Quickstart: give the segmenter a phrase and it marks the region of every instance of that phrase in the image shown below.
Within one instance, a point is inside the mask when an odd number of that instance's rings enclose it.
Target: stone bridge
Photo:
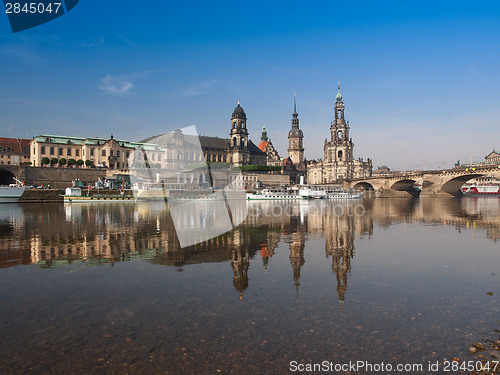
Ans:
[[[418,171],[395,175],[389,175],[377,176],[361,179],[355,179],[346,183],[347,187],[351,188],[369,190],[381,191],[386,190],[401,191],[405,191],[414,196],[419,196],[420,190],[416,189],[416,185],[421,186],[423,194],[435,194],[446,193],[455,196],[461,196],[462,194],[460,189],[463,184],[471,179],[485,175],[499,177],[500,179],[500,164],[489,164],[469,167],[453,168],[453,169],[434,171]]]
[[[25,173],[26,167],[22,166],[10,165],[0,165],[0,185],[7,185],[15,183],[14,177],[20,180],[20,181],[24,181],[25,177]]]

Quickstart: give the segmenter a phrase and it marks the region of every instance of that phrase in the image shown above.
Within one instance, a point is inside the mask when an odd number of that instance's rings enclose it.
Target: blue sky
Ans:
[[[31,137],[46,133],[79,136],[106,136],[135,140],[195,124],[201,134],[226,137],[229,132],[231,114],[239,99],[247,115],[251,140],[258,143],[263,124],[281,156],[285,156],[295,90],[300,123],[305,135],[306,158],[322,158],[324,138],[330,138],[329,127],[334,115],[333,106],[339,80],[355,147],[355,157],[372,158],[375,166],[386,165],[395,169],[451,167],[456,161],[480,160],[495,147],[500,148],[500,47],[500,2],[376,2],[370,1],[305,3],[301,2],[177,2],[97,1],[81,0],[78,6],[62,17],[36,28],[13,34],[5,14],[0,23],[0,137]]]

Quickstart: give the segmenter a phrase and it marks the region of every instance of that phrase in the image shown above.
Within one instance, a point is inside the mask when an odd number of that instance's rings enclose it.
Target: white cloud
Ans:
[[[130,80],[131,76],[119,76],[115,77],[108,75],[101,79],[100,89],[109,93],[116,95],[125,95],[135,86]]]
[[[102,36],[100,37],[94,41],[93,42],[83,43],[78,44],[79,47],[90,48],[104,45],[105,43],[105,41],[103,37]]]
[[[204,95],[208,93],[210,88],[213,86],[216,81],[215,80],[211,80],[209,81],[203,82],[196,85],[193,85],[189,87],[185,90],[183,92],[183,96],[188,97]]]

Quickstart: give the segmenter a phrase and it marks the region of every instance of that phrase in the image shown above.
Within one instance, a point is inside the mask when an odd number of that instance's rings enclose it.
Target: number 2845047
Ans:
[[[10,14],[11,13],[18,14],[20,13],[31,14],[54,13],[65,12],[61,7],[62,3],[60,2],[51,2],[47,4],[40,2],[39,3],[35,2],[29,3],[5,3],[6,9],[6,13]]]

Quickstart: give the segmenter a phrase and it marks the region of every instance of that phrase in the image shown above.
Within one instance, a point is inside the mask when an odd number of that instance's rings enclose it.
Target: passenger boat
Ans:
[[[299,194],[297,189],[285,189],[287,190],[279,189],[266,189],[261,190],[254,193],[246,193],[247,200],[286,200],[303,199]]]
[[[462,191],[465,196],[500,196],[500,185],[492,184],[474,184],[463,188]]]
[[[25,186],[0,186],[0,203],[17,203],[23,194],[26,188]]]
[[[132,188],[133,195],[137,201],[194,201],[209,201],[222,200],[245,199],[244,190],[233,189],[225,188],[227,189],[197,188],[186,188],[185,184],[167,183],[169,184],[155,183],[143,183],[139,184],[134,184]]]
[[[97,194],[89,195],[82,195],[82,189],[78,187],[70,187],[65,190],[65,194],[63,197],[64,203],[88,203],[111,202],[118,202],[122,201],[126,202],[129,201],[134,202],[134,196],[122,194],[118,195],[103,195]]]
[[[362,193],[353,191],[351,190],[347,191],[338,186],[320,185],[303,185],[299,188],[283,189],[266,189],[253,193],[247,193],[247,200],[284,200],[307,199],[357,199],[362,197]]]
[[[349,190],[347,191],[342,188],[338,186],[330,185],[302,185],[299,191],[299,195],[304,199],[358,199],[362,197],[362,192],[357,192],[353,190]]]

